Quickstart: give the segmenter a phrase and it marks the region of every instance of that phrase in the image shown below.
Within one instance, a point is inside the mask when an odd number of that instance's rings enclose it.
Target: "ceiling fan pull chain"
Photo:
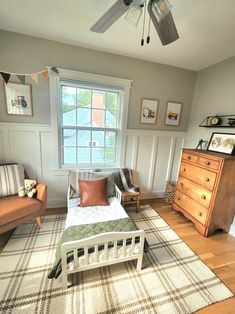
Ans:
[[[148,45],[150,42],[150,23],[151,21],[152,9],[149,14],[149,19],[148,28],[148,32],[147,41],[146,41]]]
[[[146,2],[145,0],[144,7],[144,13],[143,26],[142,37],[141,42],[141,46],[144,46],[144,40],[145,26],[146,12]]]

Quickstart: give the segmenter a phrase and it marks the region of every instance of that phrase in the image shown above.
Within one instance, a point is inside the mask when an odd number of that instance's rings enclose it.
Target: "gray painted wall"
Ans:
[[[226,60],[208,68],[197,73],[192,108],[189,123],[187,140],[186,141],[186,147],[194,148],[197,144],[199,139],[209,140],[212,132],[235,133],[235,128],[202,128],[197,126],[207,117],[205,116],[220,114],[235,114],[235,57]]]
[[[131,92],[128,120],[128,129],[143,129],[181,131],[187,131],[189,117],[191,106],[196,73],[192,71],[165,65],[148,62],[132,58],[92,50],[19,34],[4,31],[0,31],[0,70],[18,73],[30,73],[44,70],[46,66],[55,66],[63,68],[130,79],[134,80]],[[27,80],[33,85],[33,101],[34,117],[27,117],[11,116],[6,114],[4,95],[3,83],[0,81],[0,122],[10,122],[35,123],[46,124],[50,123],[49,88],[48,80],[41,78],[37,86],[32,80]],[[141,97],[159,99],[159,114],[156,125],[139,124]],[[169,99],[183,103],[183,108],[181,121],[179,127],[164,126],[164,120],[166,109],[166,104]],[[14,77],[11,81],[18,81]]]

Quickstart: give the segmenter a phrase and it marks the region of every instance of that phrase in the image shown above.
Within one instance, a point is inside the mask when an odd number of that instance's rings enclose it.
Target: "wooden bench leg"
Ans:
[[[36,218],[36,222],[40,230],[41,226],[41,220],[39,216],[37,217]]]

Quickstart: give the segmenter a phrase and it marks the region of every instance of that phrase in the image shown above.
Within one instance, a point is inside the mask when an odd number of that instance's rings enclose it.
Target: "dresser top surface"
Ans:
[[[184,148],[183,151],[184,152],[186,153],[199,154],[209,157],[211,156],[214,157],[226,159],[234,159],[235,161],[235,156],[233,155],[231,155],[220,153],[204,150],[196,149],[192,149]]]

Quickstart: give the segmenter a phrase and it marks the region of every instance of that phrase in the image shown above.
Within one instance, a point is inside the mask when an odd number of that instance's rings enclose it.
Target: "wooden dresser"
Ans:
[[[199,150],[184,149],[182,155],[179,174],[173,206],[173,209],[181,212],[194,223],[197,230],[204,236],[209,236],[217,229],[222,229],[227,232],[229,231],[235,211],[235,157],[223,154]]]

